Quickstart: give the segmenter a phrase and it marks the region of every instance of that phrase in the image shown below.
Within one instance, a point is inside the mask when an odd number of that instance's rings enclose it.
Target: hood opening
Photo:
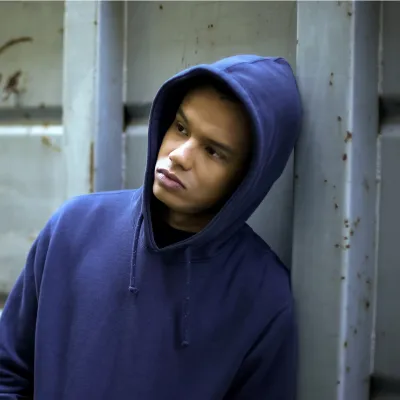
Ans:
[[[262,201],[285,168],[300,133],[302,113],[300,96],[292,69],[285,59],[273,57],[262,57],[254,55],[240,55],[223,59],[213,64],[196,66],[181,72],[169,80],[161,87],[154,100],[150,116],[148,140],[148,153],[142,200],[142,215],[135,229],[137,234],[143,227],[146,244],[151,251],[173,252],[178,250],[184,253],[186,269],[186,280],[183,298],[181,344],[185,348],[189,343],[189,330],[191,272],[193,258],[206,253],[213,254],[230,239],[246,222]],[[153,235],[151,206],[153,193],[154,170],[159,150],[164,136],[173,121],[177,110],[187,91],[203,82],[210,82],[228,89],[243,105],[251,121],[251,130],[253,139],[251,160],[246,174],[234,192],[220,207],[214,217],[203,230],[187,239],[161,250],[157,246]],[[135,238],[132,259],[131,292],[138,293],[135,276],[137,242]]]

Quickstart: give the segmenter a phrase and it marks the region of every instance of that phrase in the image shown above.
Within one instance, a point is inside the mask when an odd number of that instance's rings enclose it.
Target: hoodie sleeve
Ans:
[[[33,399],[34,356],[35,334],[39,289],[47,248],[46,232],[44,230],[34,242],[29,252],[25,265],[8,297],[0,319],[0,400]]]
[[[285,307],[269,325],[255,344],[245,358],[229,392],[225,398],[227,400],[240,400],[244,399],[249,400],[292,400],[296,399],[297,379],[297,334],[293,309],[292,304]]]

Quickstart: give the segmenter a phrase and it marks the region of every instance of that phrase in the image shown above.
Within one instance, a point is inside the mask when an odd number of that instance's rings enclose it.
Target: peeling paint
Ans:
[[[21,69],[12,74],[7,80],[5,85],[3,89],[4,97],[3,95],[3,100],[7,100],[11,94],[18,94],[20,93],[20,89],[18,87],[20,78],[22,74],[22,73]]]
[[[352,140],[352,133],[348,131],[346,133],[345,141],[344,139],[345,143],[346,143]]]
[[[0,47],[0,55],[13,46],[21,43],[32,42],[33,40],[33,38],[32,37],[24,36],[25,37],[21,37],[8,40],[8,41],[1,46]]]
[[[41,143],[45,146],[57,152],[61,152],[61,148],[58,146],[53,144],[51,140],[48,136],[41,136]]]

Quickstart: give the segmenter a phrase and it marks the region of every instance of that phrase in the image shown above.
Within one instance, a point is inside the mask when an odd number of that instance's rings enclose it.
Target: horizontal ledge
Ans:
[[[5,136],[15,137],[18,136],[61,136],[63,133],[63,125],[45,125],[47,126],[41,125],[0,125],[0,137]]]
[[[0,108],[0,125],[11,124],[44,124],[52,124],[56,123],[60,124],[62,120],[62,108],[57,106],[53,107],[30,107]]]
[[[380,124],[385,123],[386,120],[389,120],[400,116],[400,96],[383,96],[379,98],[379,114]]]
[[[380,374],[372,374],[370,381],[370,397],[372,400],[375,396],[382,395],[396,395],[400,394],[400,377],[396,377]]]

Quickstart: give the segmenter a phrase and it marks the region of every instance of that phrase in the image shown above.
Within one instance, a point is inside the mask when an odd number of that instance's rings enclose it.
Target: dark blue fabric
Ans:
[[[245,55],[225,59],[214,64],[194,67],[177,75],[163,85],[155,99],[150,119],[148,159],[144,185],[141,189],[79,196],[68,201],[53,215],[36,240],[29,254],[26,265],[8,299],[0,321],[0,399],[34,398],[41,400],[97,400],[101,399],[172,400],[216,400],[220,399],[291,400],[295,398],[297,357],[296,328],[289,273],[266,243],[253,232],[246,222],[283,171],[300,131],[301,113],[300,101],[294,76],[286,60]],[[204,230],[183,241],[161,249],[156,246],[152,230],[150,205],[154,166],[161,141],[172,112],[190,80],[208,75],[226,82],[243,102],[252,119],[255,141],[251,168],[239,188]]]

